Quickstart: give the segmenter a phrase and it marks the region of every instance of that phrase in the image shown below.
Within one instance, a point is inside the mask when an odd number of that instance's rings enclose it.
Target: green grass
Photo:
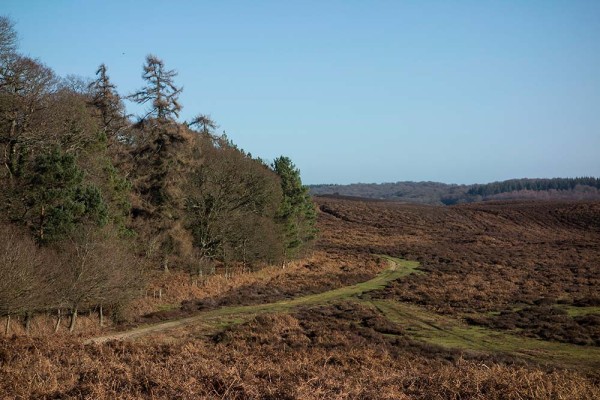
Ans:
[[[513,312],[518,312],[522,310],[527,306],[525,305],[515,305],[509,309]],[[489,316],[499,316],[504,311],[490,311],[483,313],[484,315]]]
[[[386,318],[404,328],[406,332],[412,339],[453,349],[471,350],[515,356],[520,358],[545,364],[583,369],[593,371],[600,368],[600,348],[591,346],[583,346],[539,340],[496,331],[482,327],[468,325],[458,320],[433,313],[414,305],[387,300],[370,301]]]
[[[151,325],[147,325],[122,333],[115,334],[116,338],[121,335],[126,335],[130,338],[141,337],[153,332],[157,332],[191,326],[195,329],[204,331],[208,333],[224,329],[228,327],[248,321],[258,314],[268,313],[289,312],[300,307],[319,305],[356,297],[368,292],[384,288],[389,282],[406,276],[414,272],[419,265],[419,262],[403,260],[387,256],[377,256],[388,261],[389,268],[383,271],[371,280],[345,287],[325,292],[272,303],[244,306],[231,306],[203,312],[195,316],[172,321],[167,321]],[[110,335],[105,338],[109,339],[114,335]]]
[[[378,258],[388,260],[389,267],[371,280],[353,285],[325,292],[272,303],[246,306],[231,306],[203,312],[195,316],[175,321],[169,321],[144,327],[131,331],[131,338],[165,330],[191,327],[195,334],[213,333],[250,320],[258,314],[291,312],[301,307],[308,307],[342,301],[356,301],[362,304],[373,307],[389,320],[403,328],[407,335],[414,340],[432,344],[451,349],[458,349],[489,353],[504,354],[544,364],[594,371],[600,369],[600,348],[545,341],[528,338],[477,326],[471,326],[457,319],[437,314],[417,305],[387,300],[373,300],[365,293],[384,288],[388,283],[414,273],[422,273],[417,270],[419,263],[382,255]],[[581,315],[600,312],[600,307],[567,307],[569,315]]]
[[[583,316],[592,314],[596,314],[600,315],[600,307],[598,306],[576,307],[578,306],[560,306],[560,308],[566,311],[567,311],[568,315],[572,317]]]
[[[240,306],[226,307],[206,312],[199,316],[203,321],[222,318],[224,317],[245,315],[249,317],[243,319],[247,320],[256,315],[262,313],[286,312],[301,307],[324,304],[359,296],[368,292],[384,288],[390,282],[408,275],[414,272],[419,265],[419,262],[398,259],[386,256],[379,256],[389,261],[390,267],[380,273],[374,278],[368,281],[345,287],[321,293],[304,296],[294,299],[265,304],[246,306]]]
[[[407,276],[412,273],[418,273],[419,262],[402,260],[386,256],[379,256],[389,262],[390,267],[369,281],[326,292],[274,303],[249,306],[227,307],[207,312],[199,317],[205,327],[222,328],[250,320],[253,316],[263,313],[289,312],[299,307],[312,306],[347,300],[355,301],[374,307],[388,319],[404,328],[406,333],[413,339],[451,349],[457,349],[509,355],[539,363],[594,371],[600,367],[600,347],[583,346],[539,340],[497,331],[477,326],[471,326],[459,320],[436,314],[417,305],[386,300],[373,300],[366,296],[360,296],[372,291],[384,288],[388,282]]]

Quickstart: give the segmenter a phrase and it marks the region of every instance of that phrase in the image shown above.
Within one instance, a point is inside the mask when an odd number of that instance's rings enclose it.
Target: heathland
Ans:
[[[200,285],[174,271],[159,274],[153,283],[164,290],[161,298],[150,295],[138,301],[137,310],[145,310],[133,326],[98,329],[88,320],[79,335],[19,335],[2,342],[2,391],[15,397],[107,397],[311,398],[599,398],[600,336],[598,245],[600,237],[600,202],[504,202],[445,207],[317,198],[320,235],[311,255],[282,267],[268,267],[255,272],[238,270],[227,278],[215,274]],[[50,322],[37,321],[39,332]]]
[[[504,190],[533,193],[530,201],[477,202],[446,207],[337,196],[311,198],[290,158],[282,156],[269,163],[240,150],[225,134],[216,135],[217,124],[203,113],[189,121],[179,121],[181,88],[161,58],[148,54],[142,72],[143,87],[123,97],[111,81],[105,64],[98,66],[95,78],[59,77],[42,62],[19,53],[11,20],[0,16],[0,314],[3,324],[0,340],[0,398],[203,398],[266,399],[359,398],[367,399],[430,398],[600,398],[600,270],[600,202],[581,200],[597,192],[598,179],[519,181],[459,189],[455,197],[433,203],[458,203],[501,195]],[[124,110],[124,97],[147,107],[143,115],[133,117]],[[539,201],[541,191],[550,193],[553,201]]]

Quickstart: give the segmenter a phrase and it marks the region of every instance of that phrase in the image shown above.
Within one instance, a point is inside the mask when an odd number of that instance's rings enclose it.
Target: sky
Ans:
[[[19,36],[19,52],[41,60],[61,76],[93,77],[99,64],[106,63],[110,77],[123,96],[144,86],[141,76],[146,54],[154,54],[163,59],[167,68],[177,70],[176,84],[183,86],[181,120],[188,120],[200,113],[210,115],[239,147],[268,161],[285,154],[300,168],[304,184],[373,182],[422,181],[468,184],[516,178],[600,176],[600,1],[553,0],[503,1],[382,1],[374,0],[266,1],[0,0],[0,14],[12,18]],[[143,114],[140,108],[127,103],[129,112]]]

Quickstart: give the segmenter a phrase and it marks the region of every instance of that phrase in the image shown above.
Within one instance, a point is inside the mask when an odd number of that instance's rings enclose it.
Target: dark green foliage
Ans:
[[[58,240],[73,231],[76,226],[86,220],[101,225],[107,223],[108,211],[98,187],[83,182],[84,173],[76,164],[74,156],[66,154],[55,148],[46,154],[38,156],[34,161],[30,171],[26,175],[22,188],[22,194],[26,208],[23,219],[34,231],[37,239],[43,243]]]
[[[274,160],[272,167],[273,171],[279,176],[283,194],[283,198],[277,214],[278,221],[283,226],[285,238],[285,257],[296,256],[300,250],[309,242],[315,238],[316,232],[315,224],[316,222],[316,212],[308,188],[302,185],[299,171],[288,157],[282,156]]]
[[[106,200],[110,212],[109,216],[113,224],[118,227],[122,234],[129,235],[134,234],[126,225],[131,209],[131,201],[130,201],[132,186],[130,182],[120,174],[118,170],[107,160],[104,169],[107,179],[105,192],[107,193]]]

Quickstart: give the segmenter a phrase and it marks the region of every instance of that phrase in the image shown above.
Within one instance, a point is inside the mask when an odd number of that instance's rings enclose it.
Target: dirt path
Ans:
[[[135,328],[130,330],[92,338],[86,340],[86,344],[107,342],[113,340],[128,340],[170,330],[192,326],[196,326],[200,329],[208,329],[226,326],[233,323],[237,323],[245,321],[260,313],[288,311],[301,306],[321,304],[354,296],[371,291],[383,288],[389,282],[413,273],[418,266],[418,262],[401,260],[389,257],[383,257],[389,261],[389,268],[381,272],[374,279],[357,284],[325,292],[273,303],[245,306],[233,306],[202,312],[194,316]]]

